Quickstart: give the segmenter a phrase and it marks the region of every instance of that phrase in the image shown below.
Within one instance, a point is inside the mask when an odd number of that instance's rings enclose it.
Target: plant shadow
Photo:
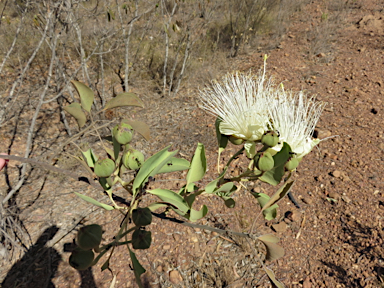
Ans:
[[[61,260],[61,256],[55,248],[45,246],[47,245],[45,244],[55,236],[59,229],[57,226],[51,226],[44,231],[33,246],[30,247],[22,258],[14,264],[3,281],[0,286],[3,288],[12,288],[16,287],[21,288],[30,288],[34,287],[45,288],[54,288],[55,286],[52,280],[55,276],[58,269],[58,266]],[[80,271],[81,281],[81,288],[93,288],[97,287],[94,281],[91,268],[85,271]]]

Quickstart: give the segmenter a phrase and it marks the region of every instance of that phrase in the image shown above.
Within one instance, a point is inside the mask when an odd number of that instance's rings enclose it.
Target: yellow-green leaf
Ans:
[[[81,105],[84,110],[88,112],[90,112],[94,99],[94,92],[87,86],[84,83],[77,81],[72,80],[71,83],[73,84],[79,95],[81,100]]]

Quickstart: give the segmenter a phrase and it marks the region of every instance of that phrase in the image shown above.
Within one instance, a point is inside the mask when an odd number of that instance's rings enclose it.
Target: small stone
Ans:
[[[170,282],[176,285],[181,283],[183,280],[182,276],[180,274],[177,270],[171,270],[169,274]]]
[[[342,174],[341,171],[337,170],[336,170],[332,172],[332,176],[334,176],[336,178],[340,178]]]
[[[340,198],[342,198],[342,200],[348,204],[352,201],[348,196],[344,195]]]
[[[338,193],[334,192],[330,192],[328,195],[328,197],[333,199],[338,200],[340,199],[340,195]]]
[[[372,193],[375,195],[379,194],[380,192],[380,190],[376,190]]]
[[[284,222],[279,222],[281,223],[275,224],[272,225],[272,229],[277,232],[285,232],[287,229],[287,224]]]
[[[323,139],[328,137],[332,136],[332,135],[331,131],[324,129],[315,129],[315,138]]]
[[[308,197],[302,197],[301,201],[302,199],[302,203],[303,202],[308,205],[312,205],[313,203],[313,202],[312,198]]]
[[[305,288],[311,288],[312,286],[312,284],[310,280],[310,279],[309,275],[303,282],[302,287]]]
[[[158,265],[160,266],[157,266],[156,271],[160,273],[164,272],[163,271],[163,269],[162,265]]]
[[[196,243],[198,242],[198,238],[196,236],[192,236],[194,237],[191,237],[191,241],[195,243]]]
[[[168,244],[167,244],[163,246],[164,251],[165,250],[168,250],[172,247]]]

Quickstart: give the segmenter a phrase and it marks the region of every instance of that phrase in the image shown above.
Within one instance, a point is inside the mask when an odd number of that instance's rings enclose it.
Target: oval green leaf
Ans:
[[[205,149],[203,144],[202,143],[198,143],[196,150],[191,162],[190,169],[188,172],[186,179],[187,181],[187,187],[190,183],[195,182],[201,180],[204,176],[206,172],[207,165],[206,162]]]
[[[117,107],[132,106],[144,107],[144,105],[142,101],[135,95],[137,94],[126,92],[125,92],[118,94],[118,95],[107,102],[103,110],[105,110]]]
[[[189,169],[190,164],[188,160],[180,158],[173,157],[158,171],[159,175],[161,173],[167,173],[172,172],[185,170]]]
[[[77,91],[80,97],[81,101],[81,105],[84,110],[88,112],[90,112],[94,99],[94,92],[87,86],[84,83],[77,81],[72,80],[71,82]]]
[[[79,128],[81,128],[85,125],[86,121],[86,117],[84,113],[81,108],[81,104],[75,102],[67,106],[63,107],[63,109],[76,119]]]
[[[144,122],[140,121],[135,121],[127,119],[123,119],[122,122],[126,123],[131,125],[133,129],[141,135],[148,141],[150,140],[150,129],[148,125]]]
[[[88,196],[75,192],[74,192],[77,196],[86,201],[94,205],[102,208],[108,211],[112,210],[115,208],[111,206],[106,204],[101,203],[94,199]]]
[[[171,204],[173,206],[185,214],[189,211],[189,207],[185,200],[178,194],[170,190],[164,189],[155,189],[153,190],[147,190],[147,192],[157,196],[158,197],[164,202]]]

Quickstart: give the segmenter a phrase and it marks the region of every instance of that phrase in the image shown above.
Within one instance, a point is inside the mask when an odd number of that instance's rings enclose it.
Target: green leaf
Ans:
[[[132,263],[136,281],[137,285],[138,283],[139,288],[144,288],[143,284],[142,284],[140,276],[144,273],[146,272],[146,271],[140,263],[136,257],[135,253],[131,251],[131,249],[127,246],[128,248]]]
[[[219,151],[219,156],[222,151],[224,151],[228,143],[229,137],[225,135],[222,135],[219,128],[222,121],[219,117],[218,117],[215,122],[216,135],[218,143]]]
[[[126,92],[122,92],[124,93],[119,93],[118,95],[107,102],[103,110],[105,110],[117,107],[132,106],[144,107],[144,105],[142,101],[135,95],[137,94]]]
[[[80,97],[81,101],[81,105],[84,110],[88,112],[90,112],[94,99],[94,92],[87,86],[84,83],[77,81],[72,80],[71,82],[77,91]]]
[[[107,269],[109,269],[109,262],[110,264],[109,259],[107,259],[106,262],[105,261],[101,268],[101,271],[103,271]]]
[[[190,209],[187,203],[182,196],[170,190],[164,189],[156,189],[152,190],[147,190],[147,192],[152,194],[158,196],[162,201],[170,204],[179,210],[181,213],[186,214],[189,210]]]
[[[185,159],[173,157],[158,171],[158,174],[163,173],[167,173],[172,172],[185,170],[189,169],[190,165],[189,161]]]
[[[102,208],[108,211],[112,210],[115,208],[111,206],[106,204],[101,203],[94,199],[88,196],[75,192],[74,192],[77,196],[86,201],[94,205]]]
[[[201,180],[204,176],[206,172],[206,168],[207,166],[206,162],[205,149],[203,144],[200,143],[199,142],[191,162],[190,169],[188,172],[186,179],[187,181],[187,187],[190,183],[195,182]]]
[[[150,140],[150,129],[148,125],[144,122],[140,121],[135,121],[127,119],[123,119],[122,122],[126,123],[132,126],[133,129],[140,134],[148,141]]]
[[[199,211],[192,209],[191,209],[189,217],[189,220],[192,222],[194,222],[204,217],[208,212],[208,207],[207,209],[206,205],[202,205],[204,206]]]
[[[277,280],[275,275],[273,271],[269,268],[264,265],[263,264],[263,268],[267,274],[269,278],[274,286],[273,287],[281,288],[285,288],[285,287],[282,283]]]
[[[280,151],[273,156],[274,162],[275,167],[269,171],[265,172],[259,179],[264,182],[268,183],[274,186],[278,185],[281,181],[285,173],[285,164],[288,160],[290,157],[291,148],[288,144],[284,142],[283,146]]]
[[[135,225],[139,227],[142,226],[146,226],[152,223],[152,217],[151,210],[147,207],[144,208],[138,208],[133,210],[132,213],[132,219]]]
[[[210,182],[210,183],[205,186],[204,191],[205,189],[204,193],[207,194],[212,194],[217,187],[218,181],[219,183],[220,178],[216,179]]]
[[[147,208],[149,208],[152,212],[158,209],[168,207],[168,205],[163,203],[155,202],[147,206]]]
[[[93,168],[95,163],[98,159],[97,155],[94,153],[92,149],[88,149],[87,151],[81,151],[84,159],[88,166]]]
[[[63,109],[76,119],[79,128],[81,128],[85,125],[86,121],[86,117],[84,113],[81,108],[81,106],[79,103],[75,102],[67,106],[63,107]]]
[[[194,194],[189,194],[188,196],[184,196],[184,199],[189,207],[191,208],[196,198],[196,195]]]
[[[134,249],[147,249],[150,247],[152,239],[151,236],[151,232],[149,231],[138,229],[132,234],[132,242],[131,242]]]
[[[117,142],[117,141],[112,135],[113,151],[113,157],[111,156],[115,161],[118,157],[120,152],[121,144]]]
[[[262,209],[263,210],[264,210],[278,203],[281,199],[285,197],[290,190],[292,186],[294,183],[294,181],[290,181],[288,182],[287,182],[275,192],[272,196],[265,204]]]
[[[270,221],[276,218],[277,214],[278,205],[276,204],[270,207],[265,209],[266,210],[262,210],[263,216],[267,221]]]
[[[234,192],[237,188],[234,184],[233,182],[230,182],[226,183],[216,190],[215,189],[214,194],[218,195],[219,196],[228,196]]]
[[[231,198],[228,198],[227,200],[226,198],[224,202],[225,204],[228,208],[234,208],[235,206],[235,201]]]
[[[269,221],[275,219],[277,215],[277,211],[278,205],[276,204],[270,207],[264,208],[270,199],[271,198],[267,195],[263,193],[259,193],[251,192],[251,193],[257,200],[262,209],[263,215],[265,219]]]
[[[156,175],[161,168],[175,155],[178,151],[169,152],[168,150],[170,146],[167,147],[147,159],[141,167],[132,185],[132,189],[134,197],[137,193],[137,189],[146,183],[149,177]]]

